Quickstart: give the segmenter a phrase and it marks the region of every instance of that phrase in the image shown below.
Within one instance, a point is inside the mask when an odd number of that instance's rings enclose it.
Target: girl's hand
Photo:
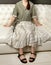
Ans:
[[[36,26],[42,26],[42,24],[36,24]]]
[[[37,22],[35,24],[38,28],[38,26],[42,26],[44,25],[38,22]]]
[[[2,26],[6,27],[10,27],[10,25],[6,24]]]

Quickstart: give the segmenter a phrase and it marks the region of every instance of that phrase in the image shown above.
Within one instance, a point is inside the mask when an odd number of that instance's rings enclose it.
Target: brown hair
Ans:
[[[30,10],[30,5],[29,0],[28,1],[28,3],[26,8],[29,10]]]

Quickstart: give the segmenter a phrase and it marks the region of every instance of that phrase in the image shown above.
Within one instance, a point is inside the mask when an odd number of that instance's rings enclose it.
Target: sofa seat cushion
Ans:
[[[35,34],[36,32],[35,37],[36,42],[37,40],[38,45],[41,45],[43,43],[51,40],[51,33],[48,31],[47,31],[46,27],[42,25],[43,26],[35,26]]]
[[[0,43],[11,43],[12,33],[13,35],[13,26],[9,27],[0,26]]]
[[[11,53],[17,53],[19,51],[17,49],[12,47],[12,46],[5,44],[0,44],[0,54]],[[43,44],[40,46],[38,46],[36,51],[44,51],[51,50],[51,41],[49,41],[45,43],[41,43]],[[30,52],[30,47],[25,47],[24,50],[24,52]]]
[[[0,54],[11,53],[16,53],[18,51],[8,45],[3,43],[1,44],[0,45]]]

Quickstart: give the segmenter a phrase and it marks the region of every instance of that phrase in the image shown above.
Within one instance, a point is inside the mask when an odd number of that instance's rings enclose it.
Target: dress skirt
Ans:
[[[17,24],[14,31],[15,35],[15,41],[13,42],[13,46],[16,48],[23,48],[27,46],[31,46],[36,47],[35,36],[35,25],[30,21],[22,21],[18,24]]]

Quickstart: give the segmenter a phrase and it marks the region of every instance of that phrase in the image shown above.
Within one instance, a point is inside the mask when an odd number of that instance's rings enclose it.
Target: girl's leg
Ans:
[[[19,48],[19,54],[21,55],[20,58],[20,59],[24,59],[25,57],[25,56],[21,54],[25,54],[23,52],[23,48]]]
[[[27,46],[26,45],[26,35],[25,30],[24,30],[22,25],[20,24],[19,26],[18,24],[15,31],[18,37],[17,40],[17,44],[15,45],[19,48],[18,53],[19,51],[18,56],[18,57],[22,63],[27,63],[27,59],[26,59],[24,54],[23,51],[23,47]]]
[[[23,48],[19,48],[19,52],[18,57],[22,63],[27,63],[27,59],[25,57],[23,52]]]
[[[31,62],[35,61],[36,56],[35,49],[35,48],[31,46],[31,52],[29,60],[29,62]]]
[[[35,53],[35,48],[31,46],[31,53]]]
[[[19,48],[19,54],[23,54],[23,48]]]

